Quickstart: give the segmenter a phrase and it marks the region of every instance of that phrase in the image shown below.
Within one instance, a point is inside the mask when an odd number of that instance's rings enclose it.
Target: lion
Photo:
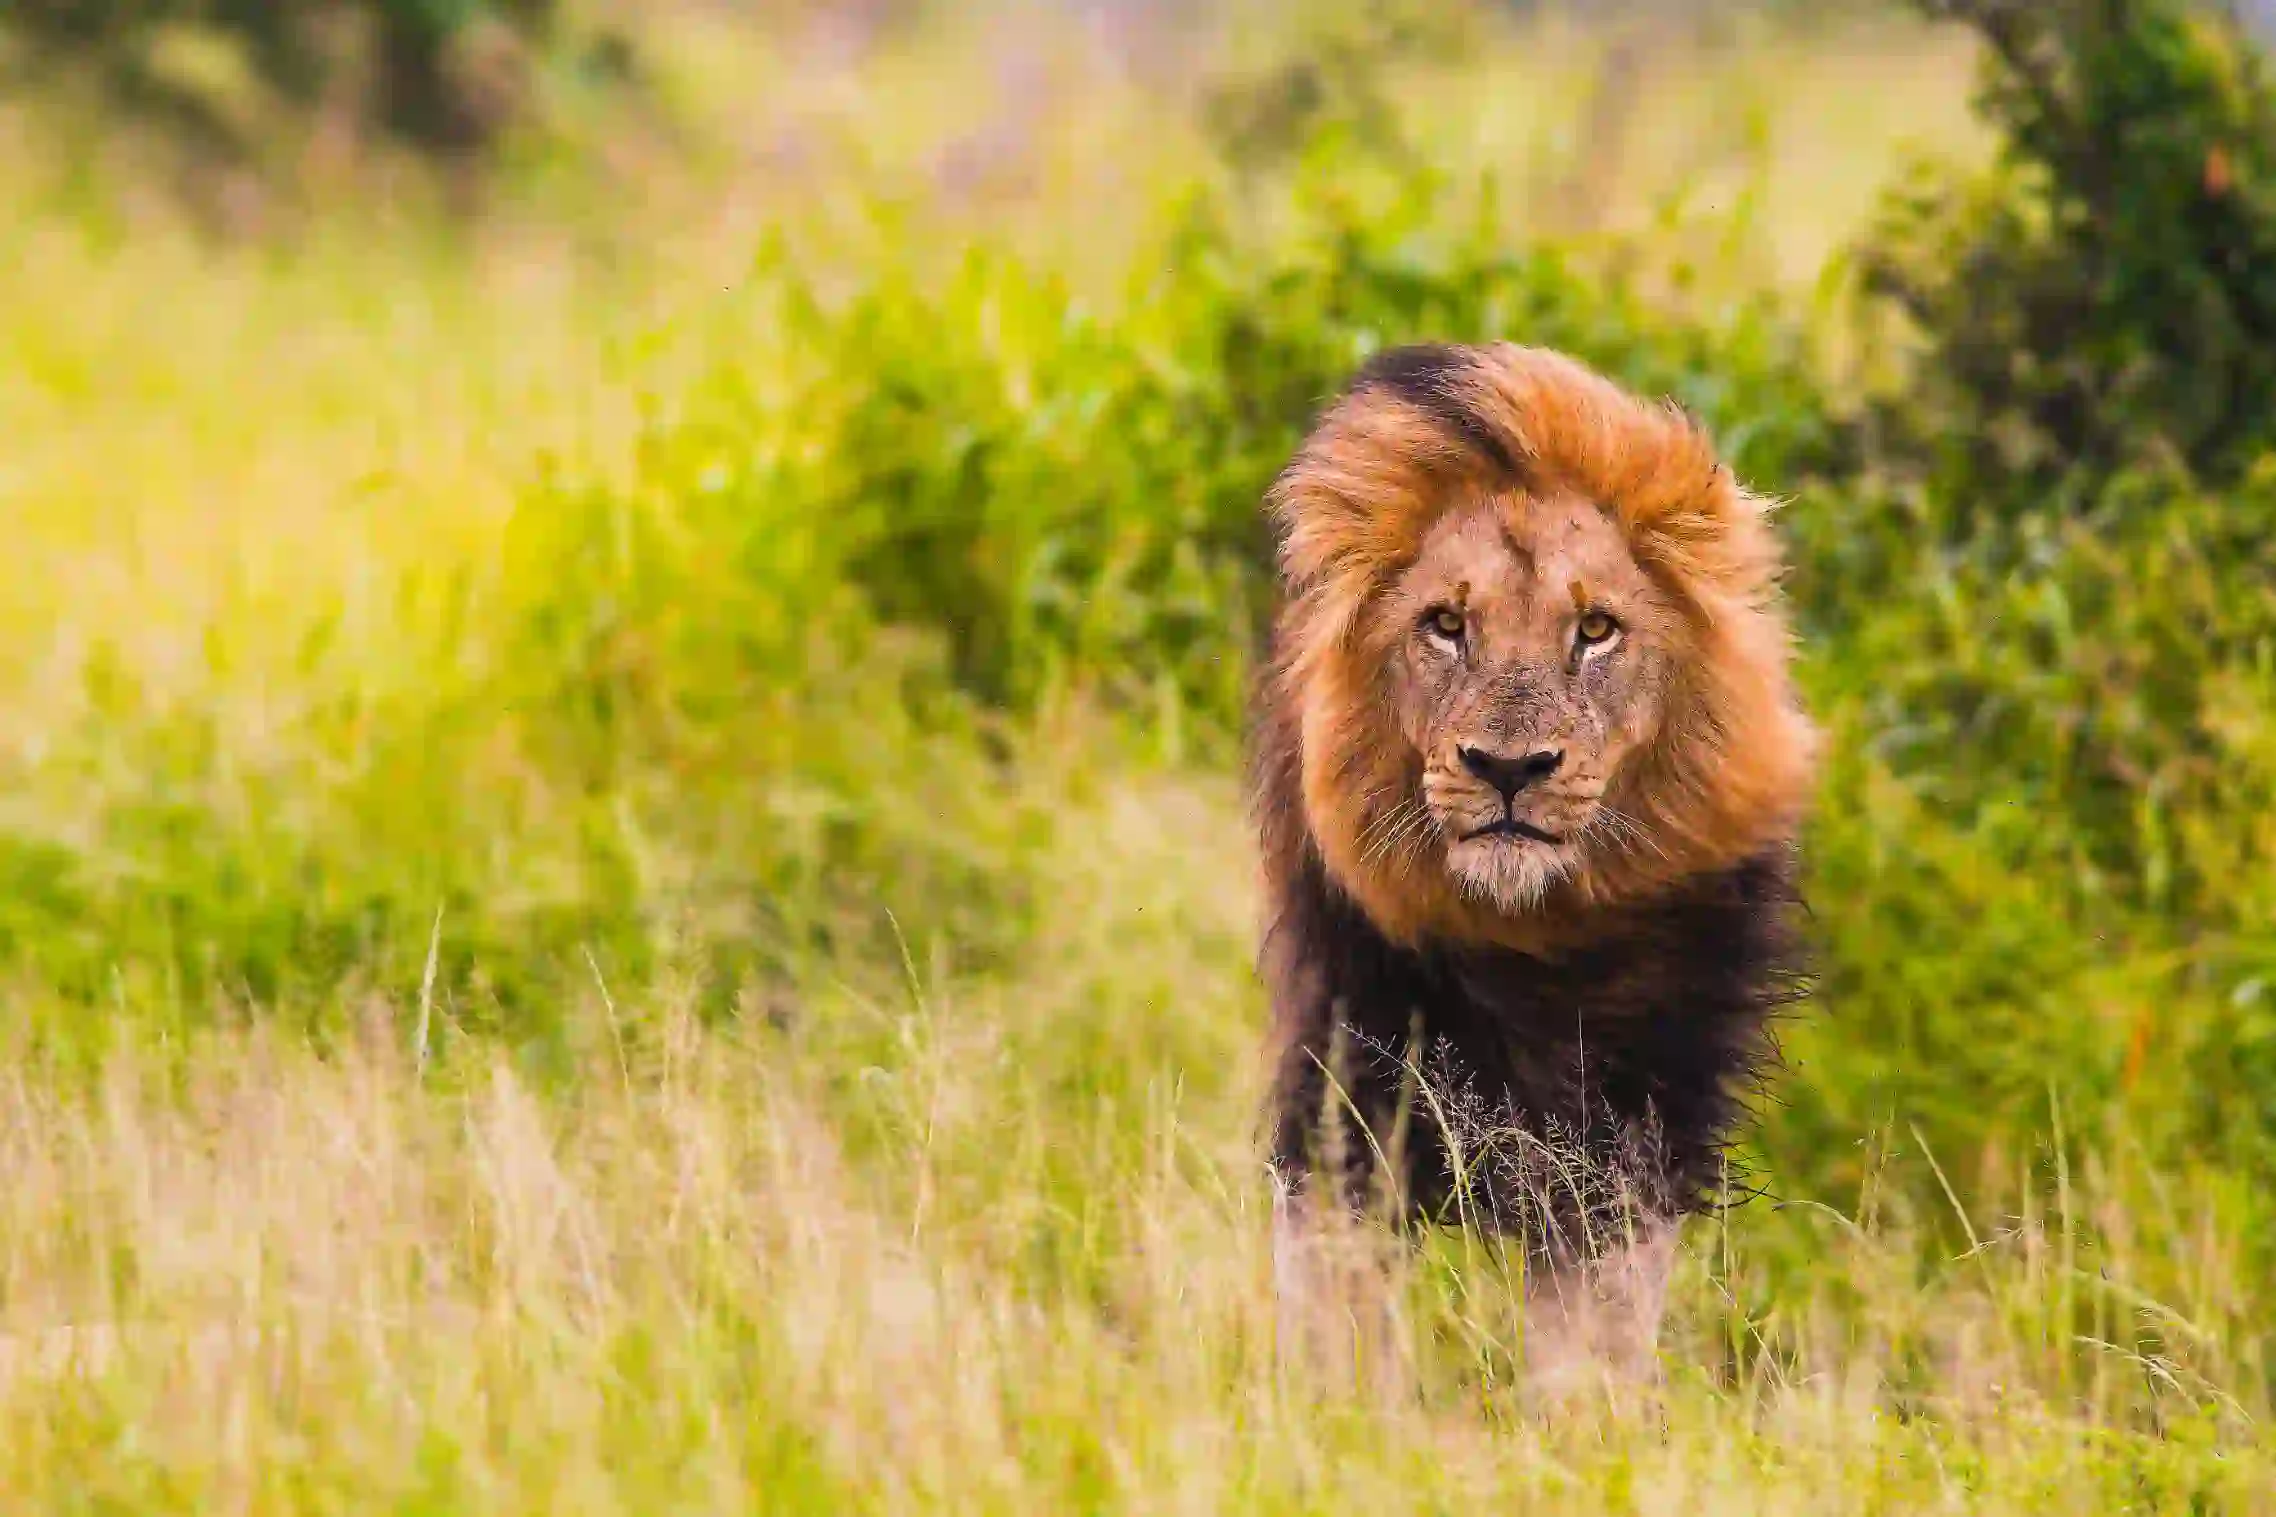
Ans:
[[[1673,405],[1648,403],[1567,354],[1504,343],[1400,347],[1376,355],[1328,407],[1267,494],[1282,592],[1254,695],[1251,778],[1267,914],[1258,961],[1272,1001],[1271,1159],[1286,1191],[1310,1208],[1389,1203],[1400,1216],[1470,1225],[1523,1242],[1544,1351],[1634,1370],[1652,1356],[1676,1227],[1722,1192],[1727,1145],[1751,1090],[1772,1061],[1771,1015],[1800,993],[1796,840],[1813,785],[1819,740],[1795,690],[1770,502],[1739,484],[1699,424]]]

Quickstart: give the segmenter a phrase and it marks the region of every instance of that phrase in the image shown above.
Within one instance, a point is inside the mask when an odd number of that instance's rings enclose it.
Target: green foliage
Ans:
[[[1876,285],[1921,323],[1928,345],[1902,396],[1874,412],[1866,496],[1891,514],[1822,547],[1883,590],[1924,574],[1949,584],[1944,601],[1977,629],[1954,628],[1906,690],[1887,690],[1893,724],[1935,747],[1939,765],[1955,750],[2026,784],[2031,801],[2069,819],[2082,880],[2183,916],[2255,922],[2263,913],[2237,895],[2265,838],[2224,821],[2207,840],[2198,820],[2256,816],[2267,754],[2252,713],[2276,639],[2267,542],[2276,399],[2276,98],[2256,49],[2198,8],[2161,0],[2079,0],[2064,5],[1940,4],[1934,9],[1970,22],[1988,42],[1984,104],[2006,144],[1988,179],[1947,181],[1900,200],[1865,261]],[[1868,635],[1864,619],[1846,619],[1845,636]]]
[[[1923,0],[1923,9],[1967,23],[1987,45],[1981,108],[2003,135],[1997,162],[1982,176],[1930,175],[1899,202],[1866,260],[1869,280],[1911,314],[1928,339],[1915,402],[1888,419],[1901,447],[1934,463],[1940,490],[1970,499],[1956,521],[2037,508],[2084,509],[2118,468],[2177,457],[2218,485],[2241,476],[2276,434],[2276,92],[2257,48],[2207,8],[2177,0]]]
[[[1286,168],[1316,151],[1323,138],[1363,144],[1368,151],[1395,156],[1404,170],[1424,170],[1427,160],[1405,140],[1402,119],[1386,85],[1387,65],[1412,58],[1449,55],[1476,41],[1480,18],[1473,8],[1412,3],[1352,4],[1345,0],[1327,0],[1303,9],[1298,30],[1266,65],[1253,70],[1228,72],[1210,81],[1201,101],[1201,122],[1234,168],[1251,174]]]
[[[0,13],[0,39],[12,39],[28,50],[23,75],[33,81],[62,66],[90,67],[120,103],[215,147],[242,148],[216,102],[163,67],[158,45],[172,33],[204,33],[226,44],[253,78],[290,105],[305,109],[366,79],[362,109],[372,128],[421,150],[455,154],[479,150],[511,122],[525,101],[529,52],[544,45],[556,21],[557,0],[356,0],[320,7],[283,0],[19,0]]]
[[[2268,525],[2276,516],[2276,360],[2265,336],[2276,313],[2276,196],[2270,186],[2276,103],[2250,46],[2194,8],[2157,0],[2087,0],[2059,5],[1939,4],[1986,40],[1984,105],[2004,144],[1988,175],[1927,172],[1903,193],[1861,252],[1869,290],[1902,308],[1923,342],[1893,395],[1877,398],[1845,433],[1846,455],[1791,516],[1820,704],[1833,715],[1841,754],[1816,842],[1821,898],[1834,897],[1825,1009],[1840,1025],[1805,1039],[1823,1078],[1806,1084],[1791,1120],[1809,1148],[1873,1116],[1861,1096],[1966,1143],[2055,1093],[2086,1104],[2130,1103],[2173,1138],[2264,1167],[2276,1158],[2276,1124],[2205,1094],[2269,1078],[2270,863],[2276,859],[2276,600]]]

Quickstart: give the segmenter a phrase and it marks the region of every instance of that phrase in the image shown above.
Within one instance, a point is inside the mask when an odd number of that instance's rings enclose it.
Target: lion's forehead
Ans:
[[[1410,597],[1454,600],[1494,624],[1547,626],[1559,623],[1587,605],[1605,598],[1634,598],[1649,587],[1621,531],[1604,512],[1584,500],[1515,498],[1485,500],[1450,514],[1430,535],[1405,578]]]

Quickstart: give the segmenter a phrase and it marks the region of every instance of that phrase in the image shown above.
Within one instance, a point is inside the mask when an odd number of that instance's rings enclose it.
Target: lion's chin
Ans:
[[[1474,836],[1452,844],[1446,854],[1447,869],[1462,894],[1512,916],[1536,909],[1552,889],[1566,878],[1574,863],[1571,845],[1502,832]]]

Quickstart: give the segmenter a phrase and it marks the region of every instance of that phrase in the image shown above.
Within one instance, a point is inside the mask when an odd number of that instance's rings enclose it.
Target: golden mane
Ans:
[[[1320,421],[1269,492],[1285,597],[1263,686],[1260,767],[1294,781],[1302,814],[1264,817],[1268,865],[1293,866],[1291,850],[1310,847],[1333,880],[1391,940],[1496,943],[1534,953],[1585,937],[1606,908],[1647,898],[1688,876],[1734,865],[1793,835],[1805,806],[1818,745],[1789,680],[1791,639],[1778,598],[1782,554],[1766,519],[1771,504],[1738,483],[1703,430],[1675,406],[1650,404],[1568,356],[1538,348],[1502,345],[1393,350],[1370,363]],[[1556,888],[1538,909],[1513,917],[1465,896],[1443,871],[1407,855],[1370,862],[1358,844],[1385,804],[1411,785],[1411,760],[1380,689],[1380,666],[1365,638],[1367,610],[1417,555],[1430,528],[1453,505],[1508,495],[1593,501],[1617,524],[1635,561],[1679,606],[1684,632],[1662,731],[1629,766],[1623,805],[1651,834],[1656,848],[1598,859]]]

